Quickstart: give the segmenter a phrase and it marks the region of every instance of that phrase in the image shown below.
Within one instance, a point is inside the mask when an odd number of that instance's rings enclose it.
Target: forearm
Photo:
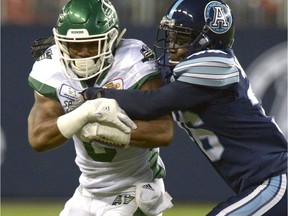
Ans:
[[[174,133],[173,122],[171,117],[169,116],[164,116],[162,117],[154,120],[144,121],[134,121],[137,125],[137,129],[131,131],[131,139],[129,145],[134,147],[149,148],[162,147],[166,147],[170,145],[172,141]]]
[[[59,147],[63,145],[67,140],[60,132],[57,126],[57,118],[51,118],[47,119],[39,117],[37,118],[35,115],[35,113],[31,112],[28,119],[28,139],[30,144],[33,149],[39,152],[45,151]]]
[[[39,152],[50,150],[59,147],[63,145],[67,140],[60,132],[58,128],[55,120],[51,120],[53,121],[48,121],[44,124],[39,124],[35,127],[31,127],[31,126],[28,127],[29,133],[28,139],[30,144],[33,149]]]

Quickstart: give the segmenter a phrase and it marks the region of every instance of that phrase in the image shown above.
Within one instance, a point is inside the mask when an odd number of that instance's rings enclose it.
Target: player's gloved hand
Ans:
[[[117,128],[108,126],[103,124],[100,124],[96,122],[92,123],[89,123],[84,126],[79,132],[78,134],[77,134],[80,139],[80,140],[88,142],[93,141],[98,141],[103,144],[122,145],[126,146],[129,145],[130,141],[131,134],[130,133],[126,133],[122,131]]]
[[[95,122],[105,123],[108,126],[116,127],[126,133],[130,133],[131,129],[135,129],[137,128],[136,124],[132,121],[118,105],[116,101],[113,99],[99,98],[101,99],[89,100],[87,101],[74,110],[64,115],[60,116],[57,120],[57,125],[60,131],[65,138],[70,138],[84,126],[85,124]]]
[[[49,47],[55,44],[55,41],[53,36],[51,36],[47,38],[42,38],[35,40],[33,44],[32,43],[31,51],[31,55],[34,60],[38,59]]]
[[[95,101],[97,103],[97,107],[95,110],[95,115],[93,115],[89,116],[90,121],[88,122],[93,122],[98,121],[96,122],[104,123],[108,126],[110,126],[118,128],[123,131],[127,133],[130,133],[131,129],[136,129],[137,127],[135,123],[128,117],[124,110],[120,108],[116,100],[112,99],[102,98],[98,98],[100,99],[89,100],[84,103],[92,103],[93,109]]]

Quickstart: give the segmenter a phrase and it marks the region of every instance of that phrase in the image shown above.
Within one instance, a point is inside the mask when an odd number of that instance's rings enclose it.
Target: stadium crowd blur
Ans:
[[[237,28],[266,28],[270,26],[277,26],[277,28],[287,28],[287,0],[226,0],[233,10],[235,16]],[[18,0],[2,0],[1,3],[2,10],[1,23],[3,25],[9,24],[24,25],[38,24],[43,25],[51,25],[55,23],[55,20],[61,8],[68,0]],[[140,26],[150,26],[157,25],[162,16],[166,11],[168,6],[171,5],[174,0],[147,0],[143,1],[131,0],[111,0],[117,10],[120,18],[125,25]]]

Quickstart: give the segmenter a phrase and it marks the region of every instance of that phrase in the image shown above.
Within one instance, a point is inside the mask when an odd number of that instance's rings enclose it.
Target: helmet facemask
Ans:
[[[97,76],[110,67],[113,61],[113,53],[114,45],[118,36],[118,31],[115,27],[109,31],[105,33],[91,36],[89,36],[86,29],[73,29],[69,30],[67,36],[63,36],[58,34],[56,30],[54,29],[55,40],[56,44],[60,50],[60,59],[63,66],[65,72],[68,77],[75,80],[85,80],[90,79]],[[98,46],[98,51],[96,55],[88,57],[82,58],[72,58],[69,53],[68,50],[69,43],[86,43],[88,42],[97,42]],[[83,32],[83,35],[71,36],[69,32]],[[74,75],[73,72],[77,74],[77,76]]]
[[[169,49],[187,49],[186,53],[181,60],[185,58],[189,55],[195,52],[206,49],[210,45],[210,41],[206,33],[208,32],[209,28],[205,26],[201,32],[194,29],[177,25],[174,19],[168,19],[167,16],[164,16],[160,23],[160,25],[157,32],[156,41],[154,45],[156,55],[159,56],[159,50],[161,50],[163,54],[159,58],[158,56],[158,61],[167,66],[167,62],[169,66],[177,65],[180,61],[179,60],[175,61],[169,58]],[[180,37],[187,38],[185,43],[181,42]],[[173,35],[173,37],[170,36]]]

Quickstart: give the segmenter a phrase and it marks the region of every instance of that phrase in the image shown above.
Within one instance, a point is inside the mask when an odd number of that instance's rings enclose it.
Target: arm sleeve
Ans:
[[[102,97],[116,99],[122,109],[133,119],[149,120],[163,115],[169,114],[173,111],[180,110],[186,110],[195,106],[202,104],[211,100],[219,95],[221,91],[214,88],[209,88],[201,86],[193,85],[188,83],[176,81],[155,90],[126,90],[106,89],[102,89],[101,92]]]

